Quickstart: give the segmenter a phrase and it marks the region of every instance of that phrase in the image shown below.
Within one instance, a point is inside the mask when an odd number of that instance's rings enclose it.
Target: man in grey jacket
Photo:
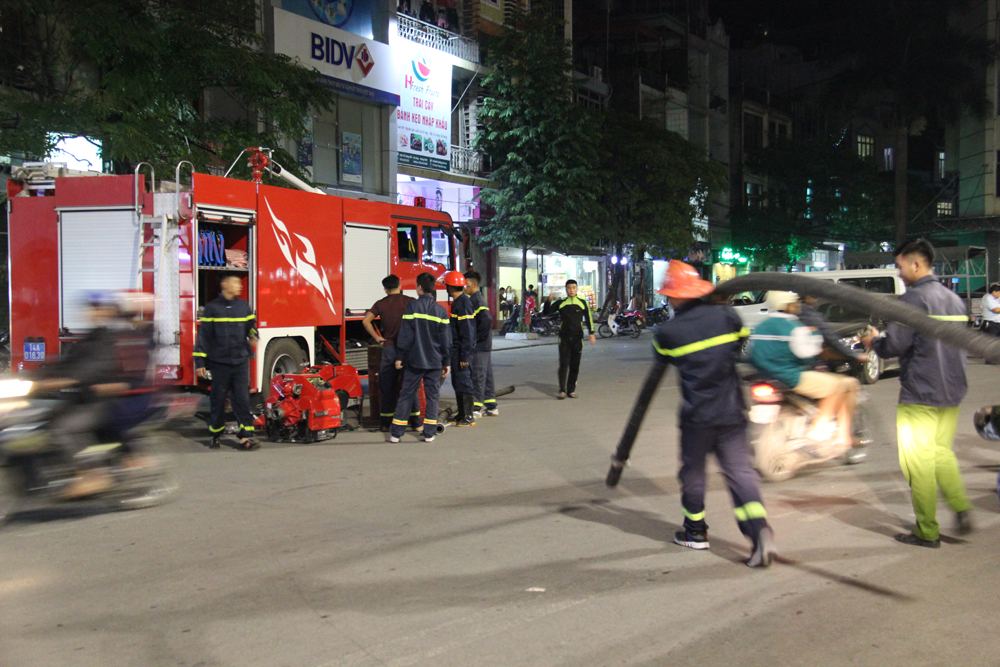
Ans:
[[[958,529],[962,535],[971,531],[971,508],[952,447],[960,405],[967,391],[965,368],[967,353],[937,340],[925,337],[900,324],[891,323],[883,334],[874,329],[862,339],[863,344],[885,358],[899,357],[901,389],[897,409],[897,433],[901,468],[910,486],[916,521],[912,534],[898,534],[895,539],[905,544],[935,548],[940,546],[939,525],[936,519],[937,490],[939,486],[950,507],[956,512]],[[905,243],[896,250],[895,264],[908,288],[901,301],[925,311],[932,318],[965,326],[968,321],[965,307],[957,295],[942,285],[933,275],[934,247],[923,239]]]

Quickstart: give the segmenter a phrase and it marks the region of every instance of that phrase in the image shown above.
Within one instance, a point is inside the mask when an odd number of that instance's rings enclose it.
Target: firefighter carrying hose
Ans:
[[[476,344],[475,307],[469,296],[465,294],[466,280],[464,275],[457,271],[449,271],[440,278],[439,282],[443,283],[449,295],[453,300],[451,307],[450,322],[452,344],[451,363],[452,380],[458,407],[456,425],[460,427],[475,425],[474,415],[475,393],[472,380],[472,362]]]
[[[712,305],[701,299],[713,291],[714,285],[701,279],[694,268],[682,262],[671,260],[661,293],[667,296],[676,313],[673,319],[658,326],[654,341],[658,361],[677,366],[682,392],[682,405],[680,413],[681,447],[681,468],[679,474],[685,528],[675,534],[675,544],[695,549],[709,549],[708,526],[705,521],[706,459],[709,453],[715,454],[726,479],[733,500],[738,527],[754,544],[747,566],[768,567],[774,556],[773,533],[768,525],[746,436],[745,406],[735,362],[743,339],[749,335],[735,310],[728,305]]]

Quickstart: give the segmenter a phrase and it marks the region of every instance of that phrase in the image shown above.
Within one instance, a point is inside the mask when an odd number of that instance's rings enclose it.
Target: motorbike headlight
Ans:
[[[17,380],[0,381],[0,399],[17,398],[26,396],[30,391],[33,383],[29,381]]]

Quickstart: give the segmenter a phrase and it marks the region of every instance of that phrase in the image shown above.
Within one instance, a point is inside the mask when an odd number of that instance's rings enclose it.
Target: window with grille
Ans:
[[[873,136],[867,135],[857,135],[857,153],[860,158],[869,158],[874,156],[874,145],[875,141]]]

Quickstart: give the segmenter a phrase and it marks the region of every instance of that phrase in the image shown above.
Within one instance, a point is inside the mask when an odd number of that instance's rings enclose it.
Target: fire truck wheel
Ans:
[[[265,382],[278,375],[298,373],[308,362],[307,354],[293,339],[283,338],[269,342],[265,355],[264,372]]]

